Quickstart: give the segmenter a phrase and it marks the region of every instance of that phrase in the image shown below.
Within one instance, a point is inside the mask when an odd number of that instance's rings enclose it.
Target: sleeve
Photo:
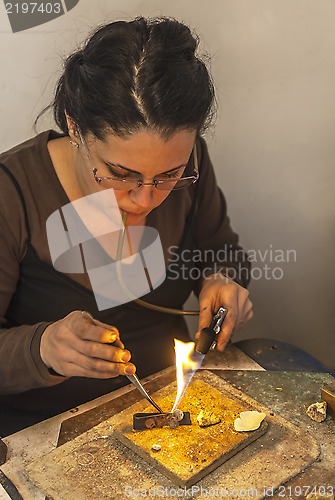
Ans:
[[[251,265],[248,259],[248,255],[239,244],[239,240],[238,236],[232,229],[229,218],[227,214],[227,206],[225,198],[222,192],[217,185],[213,166],[209,157],[206,143],[201,137],[198,148],[199,168],[200,176],[197,197],[197,205],[195,237],[197,246],[200,252],[201,257],[199,265],[202,279],[214,273],[220,273],[224,274],[232,279],[242,286],[247,287],[250,280],[250,273]],[[200,291],[202,280],[197,284],[197,293],[201,292]]]
[[[40,387],[54,385],[66,379],[60,376],[53,376],[43,362],[40,355],[40,341],[45,328],[51,323],[40,323],[33,325],[24,325],[6,329],[6,313],[17,286],[20,275],[20,263],[24,256],[26,248],[27,234],[24,211],[18,194],[12,182],[6,174],[0,168],[0,294],[0,394],[17,393]]]

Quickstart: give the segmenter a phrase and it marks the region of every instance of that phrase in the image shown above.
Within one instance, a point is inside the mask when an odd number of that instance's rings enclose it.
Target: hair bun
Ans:
[[[72,67],[74,70],[77,65],[81,66],[85,64],[85,59],[82,51],[81,50],[79,51],[74,53],[70,56],[68,58],[66,61],[66,67],[71,71]]]
[[[77,122],[83,134],[90,132],[98,138],[103,139],[108,128],[117,134],[126,135],[142,127],[151,128],[166,138],[170,137],[178,130],[185,129],[199,132],[205,130],[212,118],[215,103],[214,90],[210,75],[205,64],[197,54],[199,39],[186,25],[172,18],[162,17],[153,19],[140,17],[130,22],[118,21],[99,27],[82,46],[66,59],[63,75],[59,79],[53,104],[54,115],[57,125],[67,134],[67,125],[64,111]]]

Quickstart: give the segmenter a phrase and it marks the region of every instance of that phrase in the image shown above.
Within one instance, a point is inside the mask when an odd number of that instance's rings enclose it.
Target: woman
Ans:
[[[46,131],[1,155],[0,266],[0,314],[2,325],[0,332],[0,401],[3,416],[0,431],[4,435],[60,412],[124,385],[128,379],[117,376],[137,372],[141,378],[173,363],[173,336],[188,341],[184,320],[177,316],[145,308],[133,301],[103,310],[97,308],[88,273],[63,273],[53,268],[46,232],[46,222],[50,216],[71,202],[112,188],[120,213],[127,214],[127,225],[153,227],[159,232],[167,268],[166,278],[162,284],[142,298],[148,303],[180,309],[192,290],[199,294],[200,311],[198,332],[210,323],[211,317],[222,304],[229,310],[218,343],[218,349],[222,352],[231,335],[252,317],[252,307],[246,287],[248,280],[248,262],[229,223],[224,197],[217,187],[206,145],[201,136],[212,116],[214,91],[206,66],[196,55],[197,41],[185,25],[166,18],[150,20],[139,18],[131,22],[115,22],[98,29],[82,48],[68,58],[57,88],[53,106],[55,120],[62,132]],[[114,262],[116,250],[100,241],[103,250]],[[224,249],[227,256],[218,269],[215,256]],[[238,269],[243,271],[232,280],[225,274]],[[195,267],[202,272],[193,279]]]

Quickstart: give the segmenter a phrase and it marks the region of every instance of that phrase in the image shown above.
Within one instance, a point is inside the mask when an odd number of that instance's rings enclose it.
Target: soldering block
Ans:
[[[235,432],[234,427],[234,420],[244,411],[256,409],[244,401],[229,392],[218,390],[196,376],[191,382],[181,403],[181,410],[190,412],[192,425],[180,426],[174,429],[168,427],[154,428],[146,430],[134,431],[132,427],[132,417],[135,412],[142,411],[151,411],[150,407],[139,408],[139,404],[148,404],[143,402],[132,406],[118,415],[114,433],[115,437],[179,486],[189,487],[204,477],[227,460],[265,433],[268,425],[264,420],[259,429],[249,432]],[[171,410],[174,401],[176,388],[175,384],[171,384],[155,394],[155,400],[165,412]],[[221,421],[215,425],[202,428],[198,425],[197,417],[202,410],[208,410],[220,417]],[[162,447],[158,453],[151,449],[153,444],[158,444]]]

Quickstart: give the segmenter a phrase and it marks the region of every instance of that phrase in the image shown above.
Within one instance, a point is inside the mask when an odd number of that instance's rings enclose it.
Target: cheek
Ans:
[[[121,202],[126,199],[127,199],[128,195],[128,192],[124,191],[114,190],[115,197],[118,204],[119,206]]]
[[[153,199],[155,208],[156,207],[158,206],[167,198],[171,191],[160,191],[156,189],[155,188],[154,194],[155,192],[155,195]]]

